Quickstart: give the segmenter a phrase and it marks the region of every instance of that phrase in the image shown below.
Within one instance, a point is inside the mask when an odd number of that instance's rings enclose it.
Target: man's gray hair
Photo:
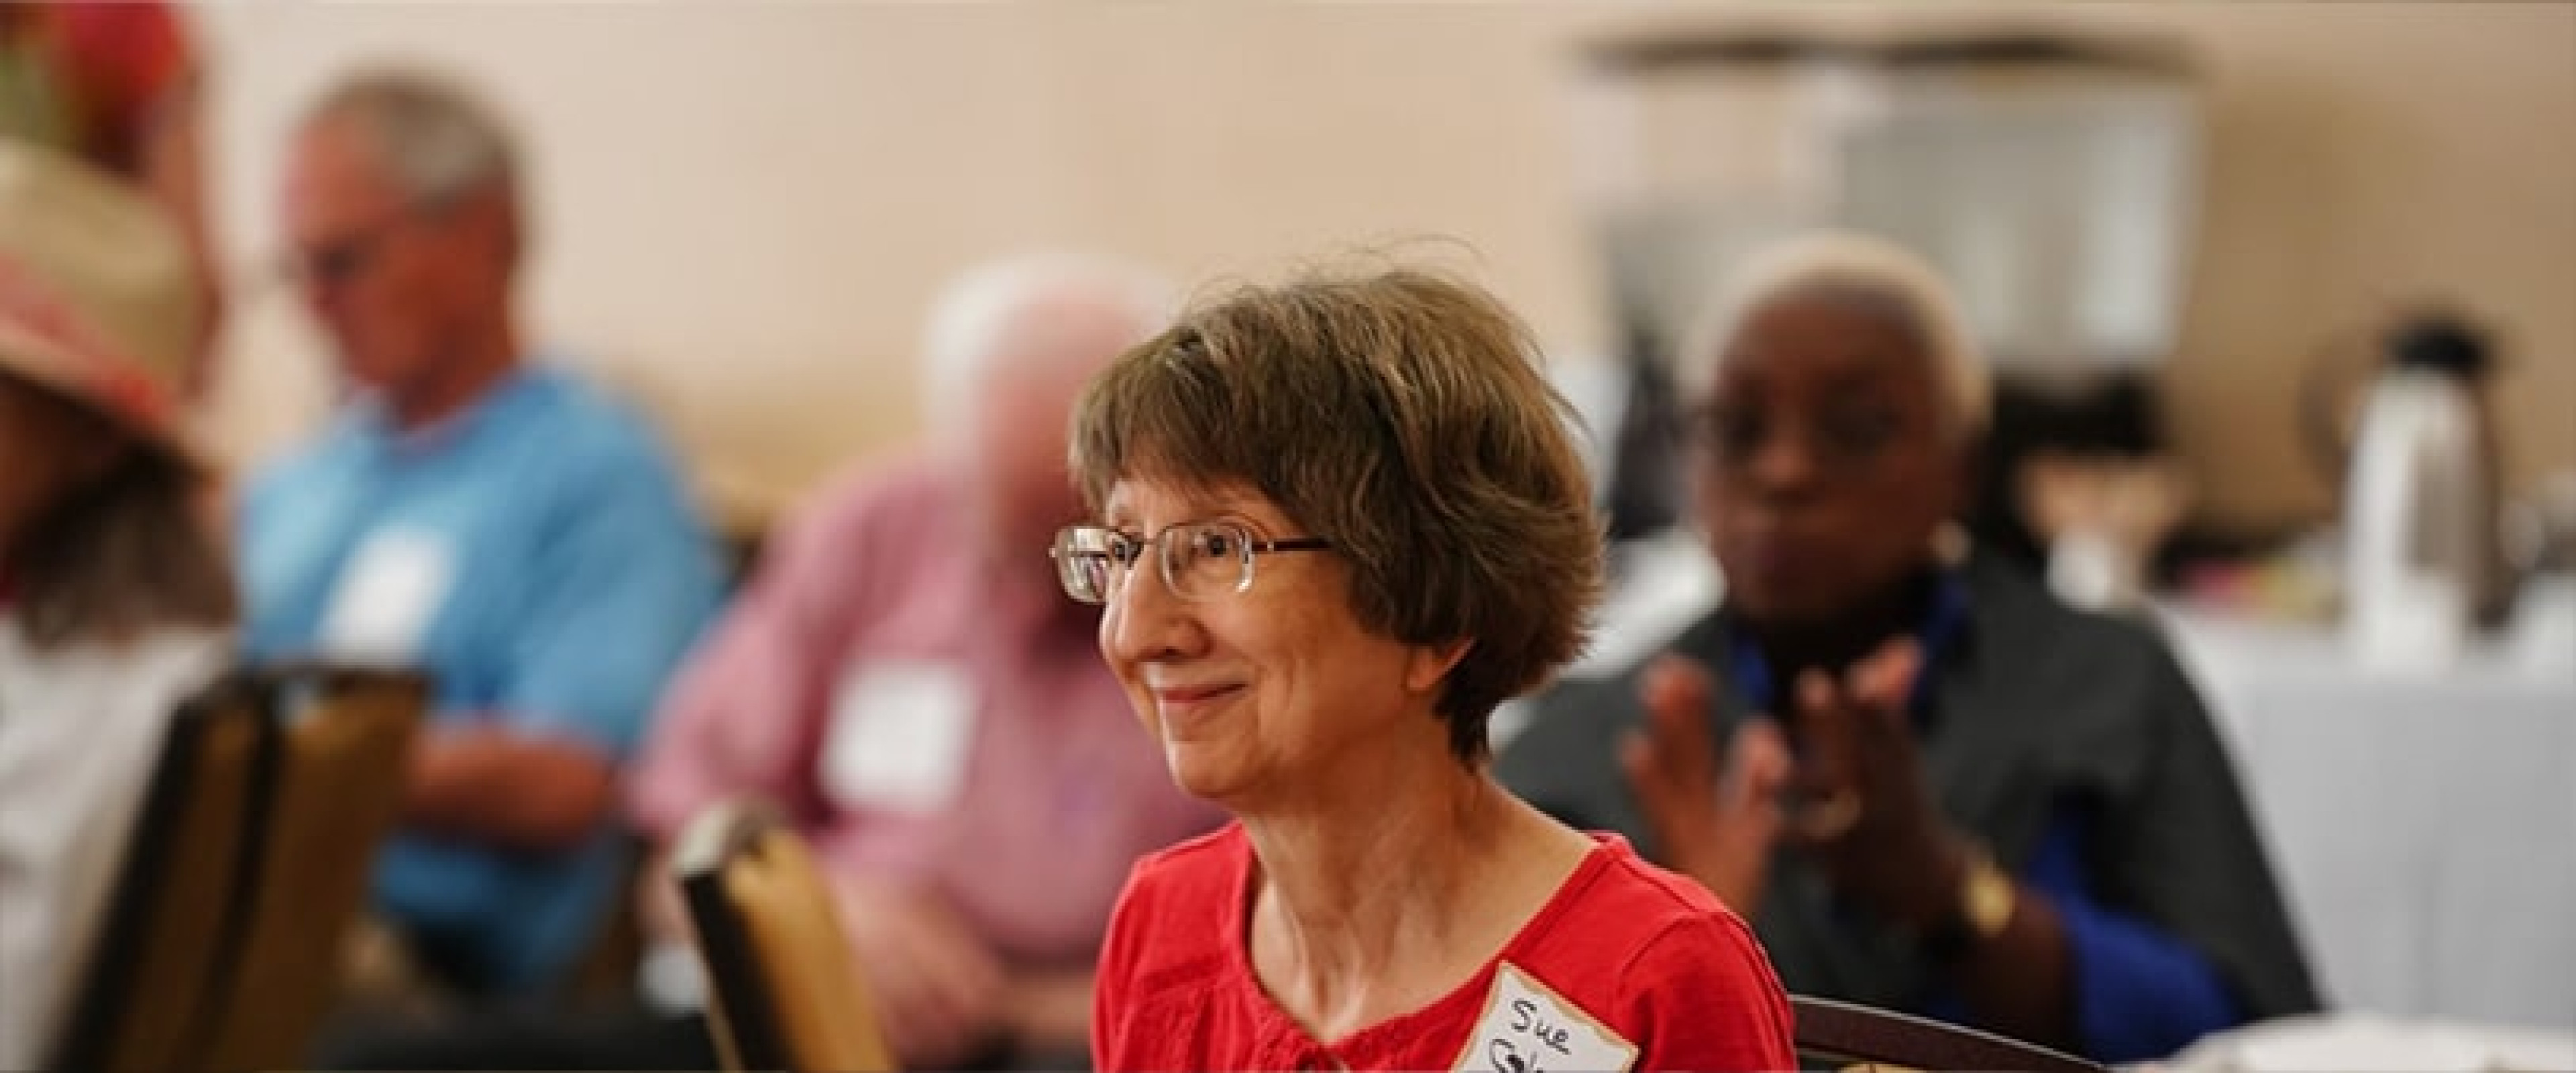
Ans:
[[[1675,377],[1684,401],[1695,404],[1713,384],[1725,353],[1748,318],[1766,305],[1787,297],[1818,294],[1844,296],[1888,306],[1903,326],[1920,337],[1942,395],[1939,404],[1956,429],[1971,436],[1983,432],[1989,415],[1991,385],[1985,361],[1970,335],[1950,287],[1926,261],[1887,240],[1855,233],[1827,231],[1803,235],[1757,252],[1725,285],[1680,354]]]
[[[1179,291],[1167,278],[1144,267],[1093,254],[1050,251],[1022,254],[978,265],[953,278],[941,291],[928,318],[921,347],[923,416],[932,429],[970,427],[975,402],[994,378],[1020,371],[1002,366],[1017,342],[1032,328],[1028,318],[1072,304],[1132,321],[1139,344],[1170,324],[1179,307]],[[1113,355],[1067,355],[1050,355],[1065,360],[1096,360],[1104,366]]]
[[[456,82],[424,71],[385,68],[352,76],[333,87],[306,116],[306,126],[324,122],[346,123],[366,141],[403,190],[415,203],[439,205],[498,183],[507,196],[519,176],[517,153],[508,129],[495,112]]]

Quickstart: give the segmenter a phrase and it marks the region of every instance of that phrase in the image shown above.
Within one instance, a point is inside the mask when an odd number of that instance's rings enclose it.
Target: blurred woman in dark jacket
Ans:
[[[1969,546],[1955,524],[1986,406],[1986,378],[1943,283],[1911,255],[1871,239],[1826,234],[1779,247],[1747,268],[1681,366],[1694,450],[1695,516],[1726,578],[1724,604],[1627,677],[1553,693],[1500,763],[1507,784],[1572,824],[1626,831],[1751,918],[1789,990],[1944,1016],[2117,1062],[2163,1057],[2211,1030],[2314,1008],[2317,1000],[2225,750],[2191,685],[2162,641],[2136,625],[2078,612]]]

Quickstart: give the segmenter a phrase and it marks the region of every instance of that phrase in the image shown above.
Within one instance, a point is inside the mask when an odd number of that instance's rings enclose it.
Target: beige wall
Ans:
[[[2517,484],[2576,463],[2576,6],[2560,4],[2242,4],[2178,8],[2163,16],[2207,46],[2214,91],[2207,200],[2195,277],[2173,382],[2176,422],[2218,518],[2258,527],[2331,509],[2330,491],[2305,464],[2289,421],[2300,375],[2320,346],[2421,295],[2445,296],[2494,322],[2512,362],[2497,395],[2508,472]]]
[[[647,398],[682,442],[712,496],[757,511],[792,497],[848,456],[896,444],[912,431],[910,358],[919,310],[944,275],[978,258],[1032,244],[1104,245],[1193,278],[1251,271],[1425,234],[1463,239],[1473,254],[1428,252],[1472,265],[1570,357],[1596,353],[1602,335],[1590,255],[1573,211],[1560,84],[1567,44],[1628,14],[1574,4],[1353,6],[399,5],[237,4],[198,10],[217,61],[218,204],[244,273],[274,247],[275,154],[295,108],[330,77],[369,58],[420,58],[474,77],[521,122],[534,150],[545,242],[530,293],[539,327]],[[2051,18],[2173,27],[2203,48],[2212,84],[2206,219],[2175,382],[2179,430],[2219,523],[2274,527],[2326,508],[2326,489],[2308,473],[2288,421],[2296,374],[2320,341],[2429,286],[2461,297],[2504,327],[2518,358],[2504,405],[2514,472],[2576,464],[2576,10],[2556,5],[2154,5],[2048,8]],[[273,287],[239,315],[218,426],[246,458],[272,450],[306,425],[322,399],[315,347]],[[1830,17],[1866,21],[1882,9],[1843,6]]]

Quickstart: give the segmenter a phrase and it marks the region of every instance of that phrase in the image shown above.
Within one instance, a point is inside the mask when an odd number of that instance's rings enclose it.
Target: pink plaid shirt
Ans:
[[[1007,960],[1023,967],[1088,967],[1129,867],[1137,857],[1217,825],[1222,814],[1174,788],[1159,749],[1137,725],[1124,694],[1101,662],[1087,618],[1058,603],[1044,549],[1030,549],[1027,579],[997,579],[972,553],[952,478],[924,462],[864,473],[830,491],[772,543],[754,580],[674,681],[636,774],[632,805],[646,834],[666,844],[690,815],[724,797],[757,794],[785,806],[827,867],[939,894]],[[955,791],[940,808],[906,808],[852,793],[826,769],[836,722],[851,717],[845,683],[887,667],[935,667],[964,683],[972,716]]]

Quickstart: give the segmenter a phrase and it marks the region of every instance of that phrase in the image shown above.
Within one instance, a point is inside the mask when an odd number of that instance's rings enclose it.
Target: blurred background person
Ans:
[[[1084,395],[1074,425],[1075,471],[1098,522],[1065,529],[1054,550],[1069,597],[1103,607],[1098,647],[1179,787],[1225,808],[1238,822],[1140,862],[1121,897],[1101,959],[1093,1048],[1102,1069],[1544,1069],[1788,1070],[1796,1065],[1782,987],[1742,920],[1697,885],[1647,864],[1618,836],[1588,836],[1545,817],[1492,779],[1486,726],[1495,704],[1544,682],[1575,655],[1601,584],[1602,534],[1584,467],[1561,420],[1569,408],[1541,376],[1527,328],[1480,288],[1402,269],[1349,279],[1318,278],[1233,292],[1123,358]]]
[[[717,604],[719,580],[713,549],[670,462],[642,421],[529,349],[513,311],[513,286],[526,244],[514,148],[494,117],[454,85],[419,73],[364,73],[333,88],[296,126],[282,204],[300,290],[356,395],[320,437],[260,474],[241,504],[239,550],[248,601],[246,647],[260,658],[301,654],[419,666],[436,680],[434,721],[415,750],[400,832],[381,855],[372,908],[394,937],[406,974],[448,993],[522,993],[551,982],[590,938],[625,873],[616,825],[619,765],[641,736],[658,689]]]
[[[181,380],[195,341],[199,308],[190,255],[178,225],[129,186],[62,154],[24,143],[0,142],[0,996],[0,1068],[29,1069],[44,1064],[90,953],[168,721],[183,697],[212,677],[228,654],[236,604],[229,563],[196,504],[209,476],[178,421]]]
[[[632,786],[637,824],[665,851],[689,818],[728,798],[760,798],[781,806],[839,886],[844,924],[890,1040],[908,1067],[1077,1066],[1086,1058],[1093,961],[1118,887],[1136,856],[1213,826],[1217,813],[1173,789],[1092,646],[1096,613],[1061,598],[1044,558],[1054,532],[1081,512],[1064,466],[1071,399],[1097,369],[1168,322],[1173,295],[1160,279],[1115,262],[1072,254],[1037,254],[986,264],[951,282],[932,310],[922,348],[929,447],[916,455],[866,464],[820,494],[772,542],[746,590],[674,682]],[[648,1007],[511,1015],[347,1042],[324,1060],[348,1068],[540,1069],[555,1068],[710,1069],[717,1064],[674,891],[657,864],[637,896],[655,952],[648,957]]]
[[[1568,822],[1629,832],[1751,917],[1791,990],[1949,1017],[2121,1063],[2166,1056],[2204,1034],[2248,1021],[2314,1010],[2317,1000],[2224,746],[2171,652],[2143,627],[2067,608],[2037,582],[1969,545],[1957,527],[1988,384],[1943,282],[1914,256],[1874,239],[1824,233],[1767,249],[1742,269],[1705,332],[1685,348],[1697,521],[1727,581],[1724,605],[1676,638],[1669,653],[1610,681],[1569,686],[1550,696],[1501,763],[1505,781]]]
[[[207,364],[221,315],[221,276],[214,263],[206,202],[203,148],[203,63],[188,27],[172,5],[151,0],[105,3],[76,0],[25,0],[0,5],[0,135],[67,152],[138,186],[173,217],[187,245],[200,314],[180,381],[185,399],[201,394],[212,374]]]

